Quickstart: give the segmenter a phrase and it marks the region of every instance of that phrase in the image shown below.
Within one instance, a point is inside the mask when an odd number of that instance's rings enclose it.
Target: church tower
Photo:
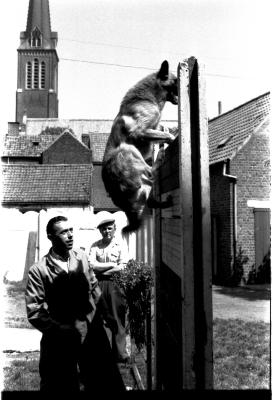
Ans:
[[[28,11],[26,31],[20,33],[20,46],[18,49],[18,71],[16,99],[16,122],[24,123],[25,118],[58,118],[58,56],[56,50],[57,41],[58,37],[56,32],[51,32],[49,4],[49,0],[29,0],[29,7]]]

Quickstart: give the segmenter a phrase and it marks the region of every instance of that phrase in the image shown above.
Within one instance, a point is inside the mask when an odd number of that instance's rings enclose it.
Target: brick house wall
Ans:
[[[228,178],[223,176],[223,163],[218,163],[210,166],[210,196],[212,215],[211,213],[212,223],[212,239],[213,241],[212,246],[214,250],[213,253],[215,256],[213,260],[213,274],[215,283],[222,283],[226,281],[230,275],[233,262],[233,228],[232,183],[230,183]],[[217,263],[217,267],[215,267],[215,263]]]
[[[238,177],[237,186],[237,250],[240,246],[249,259],[248,263],[244,267],[244,275],[247,280],[250,269],[255,265],[255,229],[254,209],[248,206],[247,202],[250,200],[270,201],[270,183],[271,179],[270,162],[270,140],[268,130],[263,130],[252,135],[250,139],[231,161],[231,173]]]

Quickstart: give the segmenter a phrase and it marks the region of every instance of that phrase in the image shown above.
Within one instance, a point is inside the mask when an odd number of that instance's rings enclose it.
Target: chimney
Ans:
[[[218,101],[218,115],[221,115],[222,113],[222,102],[220,101]]]
[[[18,122],[8,122],[8,134],[11,135],[15,136],[19,135],[20,125]]]

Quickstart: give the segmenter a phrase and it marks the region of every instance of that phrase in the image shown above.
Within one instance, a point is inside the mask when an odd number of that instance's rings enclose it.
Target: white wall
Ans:
[[[18,210],[2,209],[1,212],[1,266],[1,280],[4,276],[11,281],[18,281],[22,279],[24,272],[29,234],[32,231],[37,231],[38,213],[34,212],[28,212],[24,214],[20,213]]]
[[[2,223],[1,236],[1,242],[2,254],[1,267],[2,281],[4,276],[10,281],[19,281],[23,279],[24,272],[25,268],[29,233],[33,231],[38,233],[37,238],[35,259],[36,261],[47,253],[52,243],[48,239],[46,233],[46,226],[50,218],[59,215],[63,215],[67,217],[71,220],[74,230],[74,248],[82,248],[88,253],[92,243],[102,237],[96,227],[101,213],[94,215],[92,207],[88,208],[59,208],[52,208],[47,211],[43,210],[39,213],[31,211],[23,214],[18,211],[13,209],[1,210],[1,219]],[[116,219],[117,231],[117,235],[122,241],[121,230],[127,223],[126,215],[121,211],[114,213]],[[127,243],[130,258],[135,258],[136,254],[136,239],[135,234],[131,234]]]

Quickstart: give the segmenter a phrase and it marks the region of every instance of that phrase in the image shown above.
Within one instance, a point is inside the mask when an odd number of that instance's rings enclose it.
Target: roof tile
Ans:
[[[232,159],[239,149],[243,146],[245,142],[252,134],[261,122],[265,120],[268,116],[270,111],[270,93],[266,93],[240,106],[209,121],[208,127],[209,131],[209,154],[210,164],[212,164],[223,161],[227,159]]]
[[[2,156],[11,157],[39,157],[44,150],[46,149],[56,140],[57,136],[48,134],[44,134],[42,135],[19,135],[21,136],[15,135],[6,135],[4,140],[3,151]]]
[[[39,204],[43,203],[82,204],[90,204],[91,200],[91,183],[93,166],[89,164],[73,164],[27,165],[8,164],[10,165],[2,165],[2,204],[25,204],[34,203]]]

